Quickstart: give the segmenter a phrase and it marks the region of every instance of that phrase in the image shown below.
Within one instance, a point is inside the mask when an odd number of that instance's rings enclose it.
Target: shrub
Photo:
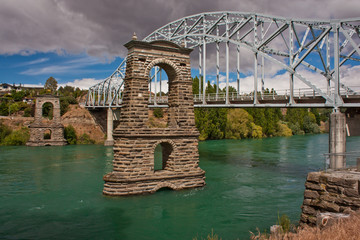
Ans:
[[[288,233],[290,231],[291,223],[291,222],[288,216],[284,214],[283,215],[282,214],[280,218],[278,215],[278,226],[279,224],[282,228],[284,233]]]
[[[8,104],[4,101],[3,100],[0,104],[0,116],[8,116],[9,114],[9,108]]]
[[[73,127],[73,126],[70,125],[64,128],[64,137],[68,143],[68,144],[73,145],[73,144],[77,144],[77,138],[75,130]]]
[[[90,138],[90,136],[85,133],[79,137],[77,143],[80,144],[94,144],[95,142],[94,140]]]
[[[163,110],[162,108],[155,108],[153,111],[154,116],[157,118],[163,118],[164,115]]]
[[[12,132],[10,128],[0,122],[0,145],[1,143],[7,136],[11,134],[11,132]]]
[[[289,123],[288,126],[291,130],[293,135],[303,135],[306,133],[300,128],[300,124],[298,123],[293,124]]]
[[[286,137],[294,135],[292,134],[292,130],[284,123],[280,121],[278,123],[278,129],[279,129],[277,133],[274,135],[279,136],[284,136]]]
[[[29,133],[29,129],[25,127],[22,128],[22,129],[14,131],[3,139],[2,144],[3,145],[25,145],[28,140],[30,135]]]
[[[63,96],[65,97],[60,97],[60,112],[61,116],[65,114],[68,111],[70,103],[71,104],[76,104],[78,103],[74,97],[70,96]]]
[[[32,113],[32,108],[29,106],[25,108],[24,111],[24,117],[31,117]]]

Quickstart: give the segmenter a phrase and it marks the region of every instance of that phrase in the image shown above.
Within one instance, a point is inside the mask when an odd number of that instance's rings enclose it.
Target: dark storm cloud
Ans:
[[[60,54],[64,52],[77,53],[86,52],[90,55],[105,59],[111,59],[115,56],[124,55],[125,51],[123,44],[130,40],[133,32],[137,33],[140,40],[156,29],[174,20],[197,13],[213,11],[229,11],[254,12],[287,17],[322,19],[360,17],[360,3],[356,0],[349,0],[345,3],[337,0],[305,0],[301,1],[277,0],[228,0],[216,1],[194,0],[105,0],[39,0],[35,1],[19,0],[1,0],[0,5],[0,54],[31,54],[35,52],[56,52]]]

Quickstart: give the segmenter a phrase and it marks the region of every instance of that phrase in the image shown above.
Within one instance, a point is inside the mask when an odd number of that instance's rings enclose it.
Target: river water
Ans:
[[[317,170],[323,167],[323,154],[328,150],[328,134],[316,135],[270,138],[258,140],[230,140],[208,141],[199,143],[200,165],[206,172],[206,187],[199,189],[176,191],[161,191],[151,195],[124,197],[107,197],[102,195],[102,176],[112,169],[112,148],[98,145],[84,145],[57,147],[0,147],[0,239],[168,239],[204,239],[212,230],[224,240],[231,239],[249,239],[249,231],[255,231],[257,226],[261,231],[276,223],[278,214],[287,214],[294,223],[299,219],[303,197],[305,179],[308,172]],[[347,142],[347,151],[355,151],[360,145],[360,137],[348,137]]]

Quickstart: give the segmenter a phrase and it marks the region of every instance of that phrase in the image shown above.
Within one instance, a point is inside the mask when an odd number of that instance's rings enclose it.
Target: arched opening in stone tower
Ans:
[[[175,118],[174,110],[173,106],[175,101],[175,97],[176,95],[173,82],[176,80],[176,71],[169,63],[161,62],[152,67],[149,74],[149,103],[154,107],[150,108],[153,114],[149,114],[149,123],[150,127],[158,127],[162,128],[176,125],[174,118]]]
[[[48,102],[47,102],[42,105],[42,117],[47,119],[52,120],[53,118],[53,112],[54,108],[52,103]]]
[[[50,129],[48,129],[44,131],[43,139],[46,140],[47,140],[51,139],[51,135],[52,133]]]
[[[171,153],[173,152],[173,148],[171,144],[167,142],[163,142],[159,144],[158,144],[154,150],[154,171],[165,170],[168,165]]]

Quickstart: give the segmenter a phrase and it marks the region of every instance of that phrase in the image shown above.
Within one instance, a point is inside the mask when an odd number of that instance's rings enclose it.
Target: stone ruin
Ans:
[[[35,112],[35,119],[33,123],[29,125],[30,133],[30,138],[26,145],[29,146],[60,146],[68,144],[64,138],[64,127],[61,123],[60,112],[60,102],[59,97],[47,95],[37,97],[36,101]],[[53,107],[53,119],[51,120],[43,118],[43,106],[47,103],[51,103]]]
[[[114,148],[113,172],[106,174],[103,178],[105,182],[103,192],[106,195],[120,196],[147,193],[153,193],[162,188],[169,188],[175,190],[190,188],[201,187],[205,185],[205,173],[199,166],[198,139],[199,133],[195,126],[190,61],[189,55],[192,50],[167,41],[156,41],[149,43],[133,39],[125,45],[128,51],[124,93],[120,119],[120,123],[114,131]],[[154,66],[158,66],[166,72],[168,77],[168,122],[166,128],[151,128],[148,123],[149,85],[149,73]],[[154,155],[155,149],[160,144],[162,149],[162,169],[155,170]]]

